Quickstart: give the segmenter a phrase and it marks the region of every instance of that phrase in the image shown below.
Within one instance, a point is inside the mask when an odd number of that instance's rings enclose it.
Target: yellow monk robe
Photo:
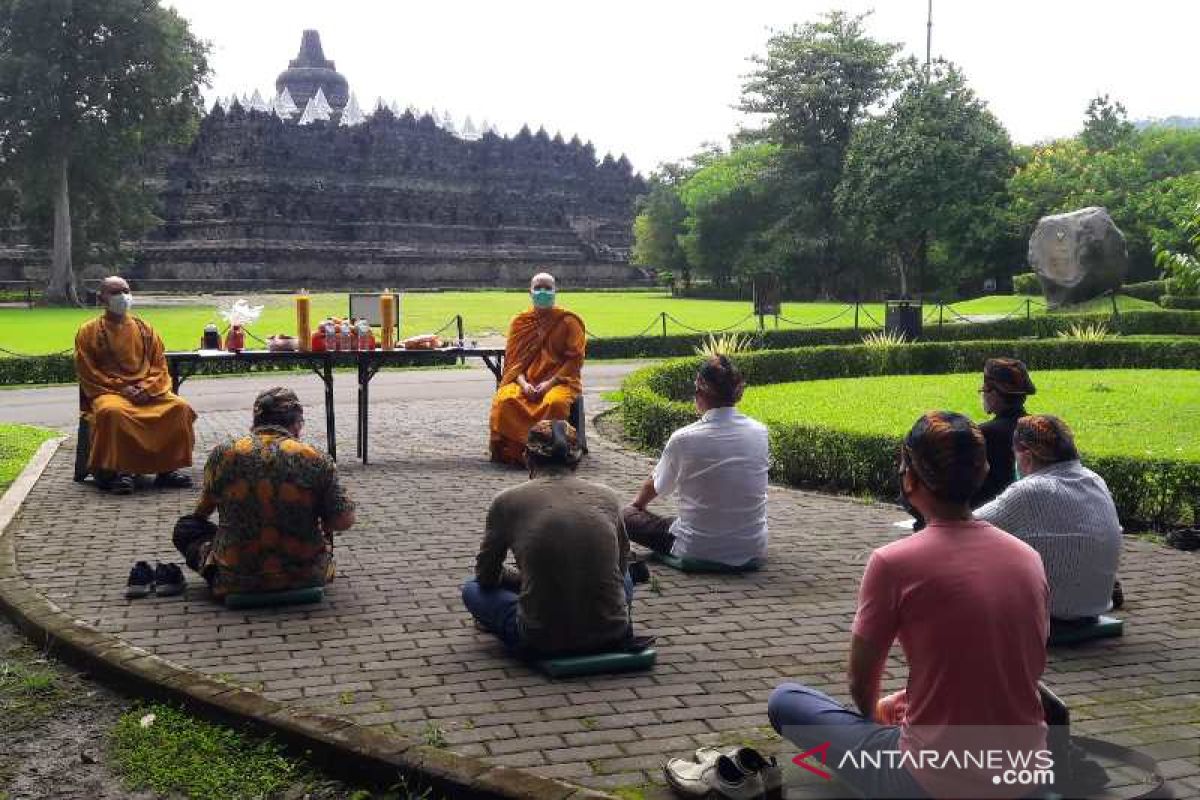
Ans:
[[[193,425],[196,415],[187,403],[171,392],[171,382],[161,338],[144,322],[127,314],[119,323],[101,317],[82,325],[76,336],[75,363],[84,402],[92,417],[89,472],[106,471],[140,474],[163,473],[191,465],[194,440]],[[121,395],[123,387],[141,386],[154,399],[140,405]]]
[[[586,343],[584,322],[575,314],[555,306],[546,311],[527,310],[514,318],[508,333],[503,378],[493,400],[490,417],[490,447],[493,460],[521,465],[529,428],[542,419],[567,419],[572,404],[582,390],[581,375]],[[516,379],[522,374],[533,385],[557,376],[559,383],[536,402],[525,397]]]

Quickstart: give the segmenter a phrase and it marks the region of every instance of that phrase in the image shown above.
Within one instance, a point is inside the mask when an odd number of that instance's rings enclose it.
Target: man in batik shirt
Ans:
[[[192,516],[180,521],[173,540],[189,565],[206,579],[216,600],[230,593],[260,593],[323,586],[334,578],[333,532],[348,530],[354,523],[354,506],[338,482],[335,463],[326,455],[298,438],[303,425],[303,411],[296,394],[289,389],[275,388],[262,392],[255,401],[251,434],[214,447],[205,467],[203,493]],[[206,522],[214,510],[219,510],[219,526]]]

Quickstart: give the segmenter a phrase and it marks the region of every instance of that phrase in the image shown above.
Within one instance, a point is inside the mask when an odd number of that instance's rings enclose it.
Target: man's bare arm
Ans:
[[[886,663],[889,648],[882,648],[855,634],[852,639],[849,657],[848,674],[849,691],[860,712],[869,720],[875,720],[875,710],[879,695],[880,680]]]

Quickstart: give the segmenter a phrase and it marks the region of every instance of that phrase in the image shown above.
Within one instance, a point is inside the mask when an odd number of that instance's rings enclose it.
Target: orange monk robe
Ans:
[[[582,390],[581,374],[586,344],[584,323],[575,313],[555,307],[540,313],[532,308],[516,316],[511,323],[506,344],[505,367],[501,383],[492,402],[490,418],[490,449],[493,460],[521,465],[529,428],[542,419],[567,419],[572,404]],[[533,385],[556,376],[560,382],[536,402],[527,399],[516,380],[521,374]]]
[[[118,324],[102,316],[81,326],[76,336],[75,361],[84,404],[92,417],[89,472],[108,471],[138,474],[163,473],[191,465],[194,440],[193,425],[196,415],[188,404],[173,393],[162,341],[149,325],[127,314]],[[120,394],[122,387],[141,386],[154,399],[139,406]]]

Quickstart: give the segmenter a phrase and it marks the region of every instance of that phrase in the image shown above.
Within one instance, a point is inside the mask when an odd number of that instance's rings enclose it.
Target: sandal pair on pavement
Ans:
[[[147,561],[138,561],[131,570],[127,582],[125,596],[130,599],[137,599],[146,597],[153,593],[161,597],[181,595],[186,586],[186,579],[180,567],[173,563],[157,563],[152,569]]]
[[[134,476],[128,473],[111,473],[105,474],[99,473],[94,476],[97,487],[102,491],[116,495],[131,495],[135,489],[135,481]],[[190,488],[193,484],[192,478],[181,471],[175,470],[170,472],[160,473],[155,477],[153,484],[156,488]]]
[[[696,762],[677,758],[668,761],[662,769],[668,783],[680,796],[691,798],[724,798],[728,800],[751,800],[751,798],[778,797],[782,788],[782,772],[774,757],[767,758],[751,747],[733,746],[721,749],[703,747],[695,751]]]

